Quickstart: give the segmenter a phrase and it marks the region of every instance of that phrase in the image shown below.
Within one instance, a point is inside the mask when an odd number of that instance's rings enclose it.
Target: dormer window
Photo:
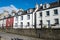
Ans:
[[[30,10],[27,10],[27,13],[31,13]]]
[[[46,9],[50,7],[50,4],[44,4],[43,7],[43,9]]]
[[[46,5],[47,4],[43,5],[43,9],[46,9]]]
[[[18,15],[21,15],[22,13],[23,12],[19,12]]]
[[[13,12],[12,16],[16,15],[14,14]]]
[[[49,8],[50,6],[50,4],[46,4],[46,8]]]
[[[40,9],[43,9],[43,5],[41,3],[40,5]]]

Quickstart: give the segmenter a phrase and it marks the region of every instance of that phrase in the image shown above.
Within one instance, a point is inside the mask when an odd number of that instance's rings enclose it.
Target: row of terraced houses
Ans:
[[[18,9],[17,9],[11,5],[10,8],[10,12],[9,10],[8,12],[9,8],[5,9],[4,8],[4,7],[3,6],[4,11],[3,9],[3,12],[1,12],[0,17],[0,27],[3,28],[16,28],[14,29],[19,28],[36,28],[34,27],[39,28],[60,28],[60,1],[58,2],[49,3],[43,4],[39,4],[41,5],[36,4],[35,8],[29,8],[28,10]],[[6,8],[6,7],[5,6],[5,8]],[[7,11],[7,9],[8,9],[8,10]]]

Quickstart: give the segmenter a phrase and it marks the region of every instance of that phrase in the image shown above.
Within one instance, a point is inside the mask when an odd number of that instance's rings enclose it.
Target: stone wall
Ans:
[[[17,34],[22,35],[34,37],[42,38],[47,39],[51,39],[49,40],[54,39],[52,40],[56,39],[58,40],[59,38],[60,40],[60,29],[48,29],[45,28],[41,29],[7,29],[5,32]]]

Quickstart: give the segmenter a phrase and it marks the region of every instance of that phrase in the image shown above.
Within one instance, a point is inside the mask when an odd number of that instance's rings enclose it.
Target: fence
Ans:
[[[6,32],[16,34],[28,36],[37,37],[42,38],[53,39],[54,40],[55,39],[59,40],[58,39],[60,40],[59,36],[60,38],[60,27],[59,29],[60,25],[59,23],[59,25],[51,26],[52,28],[46,28],[45,27],[41,28],[35,28],[37,29],[31,28],[19,28],[15,29],[10,27],[9,28],[5,28],[4,26],[4,28],[0,28],[0,32],[2,30],[4,32]],[[32,25],[28,26],[25,25],[25,27],[32,27]],[[54,27],[56,26],[58,28],[53,28]],[[20,26],[21,25],[17,26],[20,27]],[[40,27],[40,25],[36,25],[39,26]],[[33,27],[34,27],[34,26],[33,25]]]

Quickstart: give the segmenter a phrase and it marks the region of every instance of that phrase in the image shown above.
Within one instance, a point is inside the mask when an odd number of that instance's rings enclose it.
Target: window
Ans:
[[[23,22],[21,22],[21,29],[23,26]]]
[[[40,17],[42,17],[42,11],[40,14]]]
[[[17,14],[19,13],[15,13],[15,16],[19,15]]]
[[[56,14],[58,14],[58,10],[56,8],[54,11],[54,14],[58,15]]]
[[[30,24],[31,23],[27,22],[27,26],[30,26]]]
[[[44,7],[46,8],[46,3]]]
[[[27,19],[29,20],[30,19],[30,15],[27,15]]]
[[[22,14],[22,12],[19,13]]]
[[[19,12],[18,15],[21,15],[22,13],[23,12]]]
[[[48,26],[49,27],[51,27],[50,20],[47,20]]]
[[[4,18],[6,18],[5,15]]]
[[[19,24],[15,23],[15,27],[19,26],[17,25]]]
[[[51,15],[49,13],[49,11],[46,11],[47,16]]]
[[[42,20],[38,21],[40,22],[39,25],[43,24],[42,23]]]
[[[55,19],[55,24],[59,24],[59,19]]]
[[[18,21],[18,17],[17,15],[15,20]]]
[[[23,20],[23,16],[21,16],[21,20]]]

